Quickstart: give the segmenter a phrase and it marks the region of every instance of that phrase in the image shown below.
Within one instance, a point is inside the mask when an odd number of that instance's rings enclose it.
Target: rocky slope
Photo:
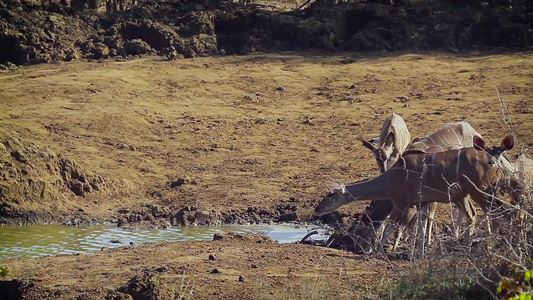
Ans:
[[[246,5],[218,0],[194,0],[170,2],[140,2],[139,6],[116,12],[103,13],[96,10],[80,9],[74,4],[40,1],[1,0],[0,5],[0,63],[6,68],[16,65],[85,59],[98,59],[155,53],[171,59],[224,54],[243,54],[260,51],[295,50],[310,49],[358,51],[392,51],[412,49],[436,49],[449,51],[502,47],[510,49],[527,49],[533,45],[533,31],[530,21],[533,17],[533,4],[529,1],[484,2],[480,1],[401,1],[396,5],[373,3],[342,3],[335,5],[317,1],[304,10],[288,11],[273,11],[256,4]]]

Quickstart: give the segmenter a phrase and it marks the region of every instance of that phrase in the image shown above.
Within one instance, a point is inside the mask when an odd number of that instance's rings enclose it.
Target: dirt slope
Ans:
[[[107,60],[101,63],[78,62],[26,67],[0,73],[0,164],[0,219],[2,223],[37,223],[53,221],[71,224],[93,221],[107,221],[138,226],[153,226],[278,221],[310,220],[313,208],[326,190],[322,182],[330,178],[348,182],[374,176],[377,171],[372,155],[356,142],[358,135],[367,138],[376,136],[384,118],[394,111],[405,119],[413,137],[425,135],[445,123],[466,119],[492,144],[498,143],[509,131],[503,120],[496,89],[500,92],[511,115],[510,123],[517,134],[519,147],[532,155],[532,58],[530,53],[495,55],[404,54],[400,55],[325,55],[284,53],[267,55],[187,59],[168,62],[156,57],[131,60]],[[366,202],[342,207],[341,212],[358,213]]]

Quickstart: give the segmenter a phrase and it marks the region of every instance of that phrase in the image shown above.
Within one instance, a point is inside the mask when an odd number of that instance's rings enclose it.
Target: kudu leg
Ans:
[[[454,236],[455,238],[459,238],[463,218],[467,209],[467,205],[469,204],[467,199],[466,197],[461,200],[456,202],[455,204],[458,208],[459,210],[457,218],[457,221],[455,225],[454,232]]]
[[[392,248],[391,253],[395,253],[399,244],[399,243],[401,240],[403,233],[404,230],[400,229],[402,228],[397,228],[396,234],[395,241]]]
[[[475,208],[467,196],[455,202],[455,204],[459,209],[456,223],[454,225],[454,237],[459,239],[461,228],[462,222],[465,214],[470,224],[468,229],[466,238],[469,242],[471,236],[472,236],[475,228],[476,220],[476,213]]]
[[[395,206],[394,206],[390,215],[389,221],[386,225],[384,231],[380,244],[380,250],[383,251],[385,243],[386,243],[388,238],[390,234],[393,230],[397,229],[401,231],[405,226],[407,222],[408,214],[408,208],[401,209]]]
[[[469,243],[472,236],[473,236],[476,224],[476,210],[469,198],[465,197],[462,201],[464,206],[464,209],[462,209],[466,215],[470,223],[467,233],[467,234],[466,238]]]
[[[432,229],[435,218],[436,210],[438,205],[437,202],[433,202],[429,204],[429,209],[427,221],[426,220],[427,226],[427,243],[428,247],[431,243],[432,241]]]
[[[479,189],[474,184],[470,182],[472,184],[472,188],[469,193],[473,201],[481,206],[487,217],[489,218],[488,223],[488,229],[489,233],[492,233],[492,230],[497,230],[499,223],[495,218],[491,218],[493,211],[493,205],[498,210],[502,211],[502,213],[509,209],[509,205],[502,200],[493,195],[493,191],[489,189],[484,191]],[[475,211],[471,205],[466,207],[472,207],[473,217],[472,217],[475,221]],[[510,216],[506,213],[508,218]]]
[[[436,201],[431,203],[422,203],[420,209],[421,209],[419,213],[415,208],[411,208],[408,215],[407,220],[407,226],[404,230],[403,235],[399,232],[394,245],[392,251],[395,251],[399,243],[402,236],[408,238],[410,233],[412,233],[418,224],[423,224],[427,235],[426,244],[429,245],[432,239],[432,235],[431,235],[434,218],[436,211],[437,205]],[[417,217],[417,213],[426,214],[427,218],[421,219]]]
[[[425,249],[426,235],[427,232],[430,228],[429,221],[431,224],[430,215],[436,213],[432,210],[436,209],[436,203],[426,204],[422,205],[419,214],[419,227],[418,250],[418,256],[419,258],[424,256]],[[431,237],[427,236],[428,240]]]
[[[457,220],[455,224],[454,225],[454,236],[455,238],[459,238],[462,221],[463,217],[464,217],[464,213],[463,209],[460,209],[458,213]]]
[[[407,226],[400,228],[396,231],[396,235],[395,240],[393,247],[391,251],[393,253],[396,251],[399,244],[402,238],[403,237],[408,238],[409,236],[409,231],[410,233],[415,225],[414,225],[416,221],[416,216],[417,210],[413,207],[408,210],[406,222]]]

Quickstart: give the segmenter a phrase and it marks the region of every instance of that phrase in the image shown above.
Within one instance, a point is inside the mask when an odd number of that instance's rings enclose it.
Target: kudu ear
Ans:
[[[514,140],[513,136],[507,136],[502,140],[500,148],[503,150],[501,151],[507,151],[511,150],[514,146]]]
[[[362,145],[367,148],[371,150],[372,151],[374,151],[376,148],[372,143],[361,138],[359,138],[359,141],[362,142]]]
[[[382,147],[388,147],[394,144],[395,136],[394,132],[389,132],[389,133],[386,138],[384,142],[383,144],[382,142]]]
[[[478,148],[479,149],[486,149],[486,145],[484,140],[479,136],[474,136],[473,139],[473,143],[474,147]]]
[[[345,193],[346,191],[345,185],[338,181],[333,181],[326,181],[325,184],[330,191],[330,192],[334,193],[332,192],[338,191],[342,193]]]

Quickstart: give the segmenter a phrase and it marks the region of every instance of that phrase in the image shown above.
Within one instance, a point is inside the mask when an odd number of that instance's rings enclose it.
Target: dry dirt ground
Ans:
[[[0,217],[3,223],[35,223],[52,221],[65,223],[114,222],[136,226],[154,226],[277,221],[311,221],[314,207],[326,192],[323,182],[331,177],[348,183],[378,174],[372,154],[361,146],[356,137],[377,137],[383,119],[394,111],[404,117],[413,137],[422,136],[449,122],[467,119],[491,146],[497,144],[510,132],[503,119],[498,90],[510,114],[509,123],[518,138],[518,148],[524,149],[530,157],[533,153],[533,55],[529,52],[499,54],[470,53],[460,55],[436,53],[355,55],[347,53],[334,55],[281,53],[276,54],[198,58],[166,61],[157,56],[115,61],[63,63],[25,67],[0,73],[0,129],[1,179]],[[175,286],[193,284],[193,296],[201,300],[213,295],[225,298],[298,298],[315,293],[332,293],[342,298],[353,298],[366,292],[355,287],[373,286],[395,274],[391,266],[375,257],[368,261],[348,253],[304,245],[283,245],[238,240],[166,244],[105,251],[99,254],[35,259],[12,259],[1,262],[11,270],[9,277],[36,281],[32,295],[58,291],[57,297],[66,299],[85,292],[97,297],[124,284],[134,275],[163,266],[168,267],[158,278]],[[357,203],[340,208],[348,216],[361,211],[367,203]],[[449,213],[442,213],[437,228],[448,222]],[[210,253],[218,257],[216,261],[207,261]],[[220,274],[208,273],[219,267]]]
[[[21,279],[32,284],[26,288],[25,299],[99,299],[126,286],[121,292],[134,294],[134,299],[173,299],[172,294],[179,299],[323,299],[327,298],[352,299],[375,294],[371,288],[388,279],[390,274],[397,274],[408,265],[405,261],[390,262],[353,255],[345,251],[300,244],[279,244],[261,236],[206,242],[168,243],[108,250],[95,254],[52,257],[33,259],[10,259],[3,261],[11,270],[9,277]],[[134,291],[141,291],[144,283],[145,290],[155,293],[158,298],[143,298],[135,295]],[[130,278],[134,283],[127,288]],[[147,277],[143,280],[134,276]]]

